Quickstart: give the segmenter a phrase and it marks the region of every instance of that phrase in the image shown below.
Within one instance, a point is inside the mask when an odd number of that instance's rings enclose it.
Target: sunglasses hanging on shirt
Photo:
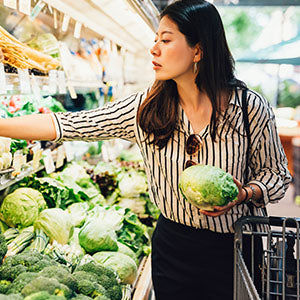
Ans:
[[[185,150],[188,155],[192,156],[199,152],[202,147],[203,143],[203,141],[201,137],[197,134],[191,134],[188,138],[185,145]],[[184,169],[185,169],[198,163],[193,161],[194,160],[189,160],[187,161],[186,161]]]

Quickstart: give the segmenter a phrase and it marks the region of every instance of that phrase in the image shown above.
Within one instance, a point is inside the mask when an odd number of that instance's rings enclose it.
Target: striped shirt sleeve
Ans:
[[[56,129],[56,141],[78,140],[91,141],[119,138],[131,141],[132,142],[136,142],[135,133],[136,125],[137,99],[141,98],[143,93],[137,93],[128,97],[128,98],[112,102],[102,107],[87,111],[56,113],[52,115]]]
[[[259,95],[253,93],[250,97],[249,102],[249,116],[251,136],[251,148],[255,150],[251,154],[250,162],[251,176],[248,183],[255,184],[259,186],[262,192],[265,205],[270,202],[275,203],[282,199],[291,181],[291,176],[287,167],[287,161],[277,130],[275,120],[275,116],[269,103]]]

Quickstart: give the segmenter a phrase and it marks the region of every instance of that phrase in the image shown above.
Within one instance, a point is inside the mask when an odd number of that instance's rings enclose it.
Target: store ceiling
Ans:
[[[215,0],[209,2],[213,2],[216,6],[224,6],[228,5],[233,6],[300,6],[300,0]]]
[[[300,0],[211,0],[210,2],[214,3],[217,6],[300,6]],[[170,0],[152,0],[160,11],[165,8],[168,4],[174,1]]]

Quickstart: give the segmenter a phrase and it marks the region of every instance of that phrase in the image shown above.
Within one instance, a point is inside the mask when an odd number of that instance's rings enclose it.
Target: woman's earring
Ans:
[[[196,62],[195,61],[193,70],[194,74],[196,74],[198,70],[198,63]]]

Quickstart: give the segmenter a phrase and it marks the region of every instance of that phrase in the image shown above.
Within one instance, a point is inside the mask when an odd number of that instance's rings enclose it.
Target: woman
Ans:
[[[242,89],[247,87],[234,77],[234,62],[229,50],[220,16],[213,5],[201,0],[184,0],[173,3],[162,12],[161,19],[154,44],[151,50],[157,80],[148,92],[141,92],[91,111],[29,116],[4,120],[0,120],[0,135],[16,138],[42,140],[73,140],[77,139],[89,141],[113,138],[121,138],[137,143],[141,150],[149,183],[151,198],[162,211],[153,237],[152,270],[154,288],[157,300],[180,299],[232,299],[233,273],[233,225],[238,218],[251,214],[246,202],[250,201],[256,205],[253,210],[254,215],[262,215],[263,211],[260,207],[270,202],[276,202],[283,197],[291,179],[287,166],[287,161],[277,133],[273,113],[267,101],[255,92],[247,90],[247,106],[250,129],[251,142],[249,159],[246,163],[248,145],[244,127],[241,99]],[[185,201],[178,188],[179,177],[186,166],[196,163],[205,164],[220,167],[233,176],[239,191],[236,201],[224,207],[215,207],[214,212],[200,210]],[[246,165],[249,165],[249,180],[245,182]]]

